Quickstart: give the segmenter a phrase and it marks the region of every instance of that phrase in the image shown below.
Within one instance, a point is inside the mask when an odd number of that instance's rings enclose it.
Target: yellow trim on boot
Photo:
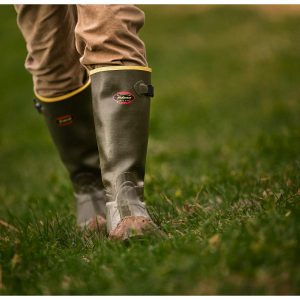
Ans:
[[[49,98],[38,95],[36,91],[34,91],[35,95],[38,99],[39,100],[43,102],[56,102],[60,101],[65,100],[79,93],[84,90],[90,85],[91,81],[90,77],[89,79],[84,85],[77,89],[72,91],[72,92],[66,94],[61,96]]]
[[[152,69],[148,67],[142,66],[111,66],[107,67],[101,67],[93,69],[89,71],[89,74],[92,75],[99,72],[109,71],[124,70],[139,70],[149,72],[151,73],[152,71]]]

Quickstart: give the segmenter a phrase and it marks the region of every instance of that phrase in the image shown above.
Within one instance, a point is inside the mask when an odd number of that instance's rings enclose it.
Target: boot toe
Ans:
[[[99,215],[98,215],[91,218],[85,222],[79,225],[81,229],[86,230],[90,232],[97,232],[101,234],[105,234],[106,232],[106,219],[103,217]]]
[[[151,219],[141,216],[130,216],[122,219],[119,223],[115,229],[110,232],[109,237],[110,240],[126,240],[147,235],[155,235],[160,237],[164,237],[164,233],[155,225]]]

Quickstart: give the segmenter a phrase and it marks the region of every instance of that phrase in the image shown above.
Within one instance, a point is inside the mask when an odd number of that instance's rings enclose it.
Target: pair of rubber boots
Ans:
[[[163,235],[151,219],[146,209],[143,197],[144,173],[148,139],[148,130],[150,107],[150,99],[153,95],[153,88],[151,84],[150,69],[143,67],[115,68],[101,68],[100,71],[92,74],[88,82],[80,88],[64,96],[53,98],[46,98],[36,95],[35,106],[44,116],[50,133],[58,151],[61,159],[68,171],[73,186],[77,209],[77,222],[80,227],[103,232],[106,228],[110,239],[124,240],[147,233]]]

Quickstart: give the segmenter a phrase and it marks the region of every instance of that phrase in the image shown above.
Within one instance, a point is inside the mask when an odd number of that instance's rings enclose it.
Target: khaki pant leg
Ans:
[[[37,95],[45,97],[54,97],[63,95],[82,86],[86,76],[86,72],[79,62],[79,55],[75,47],[75,40],[74,31],[77,20],[76,5],[15,5],[18,25],[24,37],[28,53],[25,64],[26,69],[32,74],[35,91]]]
[[[101,66],[124,65],[130,65],[147,66],[147,64],[144,44],[137,34],[144,24],[144,13],[138,8],[132,5],[77,5],[78,21],[75,29],[76,43],[76,47],[81,56],[80,62],[87,68],[90,69]]]

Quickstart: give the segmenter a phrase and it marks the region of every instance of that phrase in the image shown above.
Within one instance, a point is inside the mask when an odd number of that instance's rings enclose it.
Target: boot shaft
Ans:
[[[151,84],[151,73],[143,70],[121,70],[100,71],[91,76],[93,96],[93,106],[97,139],[99,151],[103,182],[107,193],[108,198],[112,200],[117,192],[117,182],[119,177],[124,173],[132,173],[136,180],[135,185],[139,187],[143,187],[148,139],[148,133],[150,109],[150,97],[153,92]]]
[[[94,122],[93,118],[91,88],[89,84],[86,88],[73,96],[56,101],[49,100],[48,102],[35,99],[36,106],[43,115],[50,133],[53,141],[59,153],[60,157],[68,172],[76,193],[81,193],[100,185],[103,187],[101,180],[98,151],[96,139]]]

